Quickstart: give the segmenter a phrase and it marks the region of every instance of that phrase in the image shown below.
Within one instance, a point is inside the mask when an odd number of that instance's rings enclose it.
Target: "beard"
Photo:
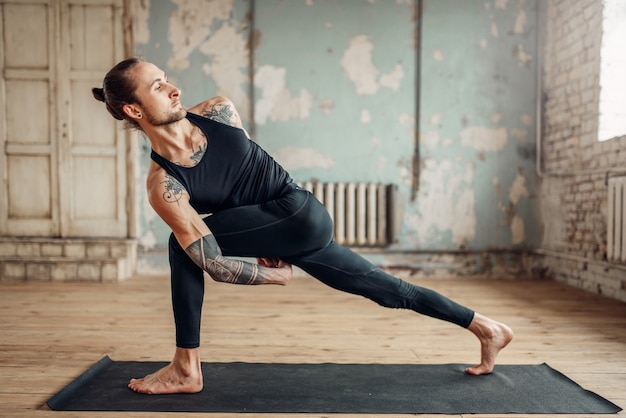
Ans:
[[[187,111],[181,108],[181,109],[176,111],[172,111],[167,114],[156,115],[151,112],[146,112],[144,108],[144,114],[147,120],[151,125],[156,126],[162,126],[177,122],[185,118]]]

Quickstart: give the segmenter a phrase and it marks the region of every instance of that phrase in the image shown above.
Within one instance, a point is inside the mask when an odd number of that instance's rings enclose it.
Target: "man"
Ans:
[[[466,369],[467,373],[477,375],[491,373],[497,354],[511,341],[513,334],[509,327],[464,307],[433,291],[403,281],[384,272],[353,252],[332,240],[332,221],[323,206],[308,192],[296,186],[287,172],[249,138],[233,105],[226,97],[215,97],[186,110],[180,102],[181,91],[168,82],[165,73],[153,64],[132,58],[117,64],[106,76],[102,88],[93,89],[94,98],[104,102],[111,115],[143,131],[152,144],[151,163],[147,179],[149,201],[154,209],[173,231],[169,245],[172,288],[172,300],[176,329],[176,351],[170,365],[143,378],[131,380],[128,387],[137,392],[151,394],[199,392],[203,386],[199,353],[201,312],[204,288],[204,271],[217,281],[246,285],[269,284],[286,285],[291,277],[291,265],[296,265],[324,283],[336,289],[366,297],[386,307],[405,308],[464,327],[476,335],[481,345],[481,362]],[[232,259],[227,256],[257,257],[258,264]],[[211,214],[203,219],[199,214]]]

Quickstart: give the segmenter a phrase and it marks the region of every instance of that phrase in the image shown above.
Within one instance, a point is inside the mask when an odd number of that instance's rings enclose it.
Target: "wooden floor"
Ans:
[[[48,410],[45,401],[105,354],[116,360],[168,361],[172,356],[174,337],[167,277],[137,277],[125,282],[110,284],[69,283],[0,283],[0,417],[130,417],[185,416],[181,414],[101,413],[65,413]],[[404,311],[385,309],[362,298],[336,292],[312,279],[297,278],[286,287],[244,287],[207,282],[202,339],[203,361],[394,363],[475,363],[478,359],[478,343],[469,332],[452,325]],[[514,341],[500,356],[500,364],[537,364],[545,362],[564,373],[584,387],[626,408],[626,304],[600,297],[550,281],[466,279],[408,280],[435,289],[478,311],[508,323],[517,332]],[[227,414],[189,414],[194,417],[234,417]],[[301,418],[321,415],[295,414],[290,416]],[[243,414],[247,418],[257,415]]]

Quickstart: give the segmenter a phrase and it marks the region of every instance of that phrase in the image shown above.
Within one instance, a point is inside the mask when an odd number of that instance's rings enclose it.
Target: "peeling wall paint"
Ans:
[[[350,40],[349,47],[345,50],[340,62],[343,69],[350,80],[354,84],[357,94],[364,95],[375,95],[381,87],[387,87],[393,90],[398,90],[401,81],[404,76],[404,72],[401,65],[397,64],[391,72],[386,74],[381,74],[379,70],[374,66],[372,59],[372,51],[374,46],[370,40],[366,35],[358,35]]]
[[[508,141],[506,128],[502,127],[498,128],[492,128],[481,126],[472,126],[464,129],[459,133],[461,145],[469,148],[473,148],[482,151],[497,151],[502,150]]]
[[[256,88],[261,91],[261,93],[255,104],[254,122],[260,125],[264,125],[268,120],[275,121],[285,121],[293,119],[305,119],[309,117],[311,109],[313,105],[313,98],[310,92],[302,87],[297,96],[292,97],[291,93],[286,86],[286,69],[266,65],[260,67],[256,72],[254,80]]]
[[[397,184],[402,214],[398,241],[389,250],[483,251],[534,247],[539,240],[536,220],[534,148],[535,70],[535,28],[536,0],[424,0],[422,17],[417,15],[417,1],[320,0],[205,0],[140,1],[135,17],[138,53],[165,69],[169,77],[183,89],[183,102],[188,106],[220,93],[232,97],[255,139],[298,180],[383,182]],[[164,247],[169,233],[143,201],[140,212],[141,244],[146,248]],[[419,182],[415,201],[410,201],[416,140],[419,148]],[[421,50],[415,50],[417,29],[421,23]],[[148,149],[142,151],[142,171],[147,167]]]
[[[419,209],[412,219],[409,229],[414,232],[414,245],[424,249],[439,249],[442,243],[457,249],[467,249],[475,238],[477,221],[475,196],[472,186],[475,174],[473,165],[469,163],[460,164],[456,161],[445,159],[438,161],[432,157],[424,161],[421,176],[420,195],[424,198],[420,200]]]
[[[313,148],[300,148],[291,146],[287,146],[277,150],[273,155],[276,160],[281,161],[281,164],[286,170],[291,171],[304,168],[331,169],[335,166],[335,158],[330,154],[322,153]]]
[[[535,76],[535,42],[534,19],[537,2],[520,0],[483,2],[448,0],[426,0],[423,5],[422,54],[420,109],[420,156],[423,161],[435,160],[438,164],[424,165],[415,206],[422,222],[429,224],[432,230],[427,236],[422,233],[429,227],[415,228],[415,234],[409,233],[420,247],[428,245],[438,249],[469,248],[473,250],[531,248],[538,243],[536,197],[528,191],[536,188],[534,156],[534,132]],[[427,168],[438,166],[439,183],[448,186],[446,205],[457,209],[451,210],[433,204],[429,183],[436,181]],[[461,190],[473,191],[473,209],[467,209],[468,198]],[[471,172],[471,181],[459,184],[459,180]],[[424,243],[424,238],[435,239],[435,245]]]
[[[255,52],[255,84],[257,95],[255,106],[257,141],[282,164],[294,167],[295,156],[287,156],[286,149],[309,149],[333,157],[332,170],[298,163],[291,173],[297,180],[394,182],[411,170],[415,131],[416,92],[414,36],[416,23],[412,18],[414,2],[396,2],[355,0],[306,2],[276,1],[257,3],[254,26],[262,35],[262,40]],[[275,100],[269,103],[266,98],[270,82],[258,80],[260,71],[268,67],[281,69],[280,77],[272,84],[275,89],[290,92],[279,97],[276,91],[274,96],[285,102],[292,98],[301,98],[295,103],[288,103],[291,113],[289,118],[271,117],[270,108],[275,106]],[[311,104],[310,108],[302,109],[302,103]],[[307,113],[295,111],[299,107]],[[311,155],[311,160],[317,160],[317,156]]]
[[[171,81],[175,82],[182,91],[188,106],[219,94],[227,95],[238,104],[240,112],[244,118],[250,119],[250,94],[249,75],[250,53],[249,47],[250,33],[249,11],[250,7],[250,0],[179,0],[157,1],[141,0],[139,4],[138,32],[143,34],[148,33],[149,37],[142,36],[136,39],[136,47],[138,54],[158,65],[166,71]],[[149,16],[147,25],[142,17],[147,12]]]
[[[168,39],[172,47],[172,53],[167,62],[168,68],[182,70],[189,68],[190,64],[190,55],[197,50],[207,49],[209,53],[221,53],[222,61],[228,62],[232,56],[243,55],[244,49],[236,47],[240,45],[229,45],[228,42],[234,39],[225,32],[233,30],[228,21],[234,6],[234,0],[209,1],[200,3],[196,0],[171,0],[176,7],[169,17],[169,24]],[[221,49],[213,49],[209,44],[218,42],[227,42]],[[213,27],[213,22],[219,22],[218,27]],[[224,53],[229,50],[229,54]]]

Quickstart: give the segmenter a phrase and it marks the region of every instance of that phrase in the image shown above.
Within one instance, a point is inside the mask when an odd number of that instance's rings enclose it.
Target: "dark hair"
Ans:
[[[140,129],[138,123],[134,120],[127,116],[123,110],[123,106],[127,104],[139,103],[135,94],[137,86],[135,78],[128,75],[130,70],[143,61],[138,58],[130,58],[120,62],[111,69],[106,75],[104,79],[102,88],[93,88],[92,93],[95,99],[99,101],[104,102],[109,113],[117,120],[123,120],[132,127]]]

